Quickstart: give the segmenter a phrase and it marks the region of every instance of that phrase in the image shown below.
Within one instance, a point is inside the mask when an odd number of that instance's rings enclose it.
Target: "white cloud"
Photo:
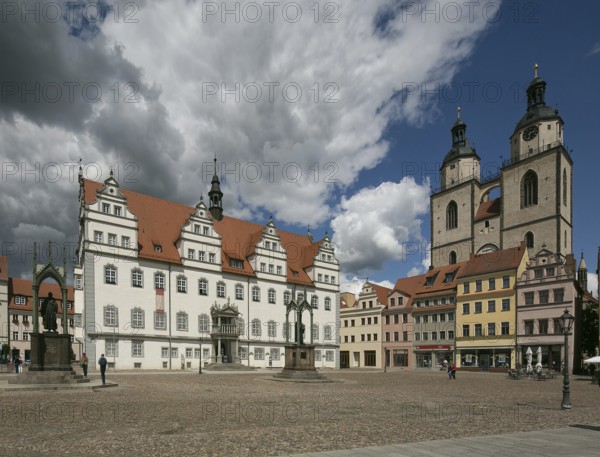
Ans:
[[[431,104],[422,103],[418,94],[407,98],[397,95],[410,84],[450,82],[487,24],[482,14],[469,18],[466,14],[457,22],[401,13],[402,5],[394,0],[344,1],[335,15],[336,23],[324,23],[325,12],[315,24],[312,0],[300,1],[303,16],[296,24],[283,18],[280,6],[271,23],[266,9],[257,23],[216,15],[202,19],[202,8],[211,2],[176,0],[169,2],[139,2],[135,23],[109,15],[96,38],[86,33],[87,41],[71,35],[66,25],[14,20],[0,28],[0,41],[10,44],[5,50],[7,64],[0,68],[0,80],[33,83],[44,75],[44,83],[93,82],[102,86],[102,101],[90,104],[78,89],[74,103],[62,97],[59,103],[23,103],[13,96],[0,115],[0,128],[6,148],[11,150],[8,160],[29,162],[98,161],[105,170],[110,163],[133,164],[138,169],[129,188],[193,205],[211,186],[202,169],[215,155],[229,170],[223,185],[227,214],[249,217],[272,213],[276,220],[304,226],[326,223],[337,206],[336,238],[351,272],[377,269],[385,260],[402,257],[402,243],[418,238],[421,230],[408,216],[393,216],[385,201],[399,201],[395,184],[387,184],[393,196],[380,194],[377,204],[385,207],[382,223],[367,230],[362,220],[371,188],[338,201],[339,195],[355,184],[361,172],[376,166],[390,152],[382,134],[391,121],[420,123],[430,114]],[[48,225],[65,233],[67,240],[76,240],[76,187],[66,181],[52,187],[20,183],[9,191],[13,202],[1,204],[5,221],[15,221],[0,230],[3,239],[21,221],[23,208],[31,212],[27,224]],[[412,184],[417,202],[400,199],[416,216],[423,215],[428,197]],[[32,197],[51,189],[60,189],[49,206],[46,198],[33,202]],[[366,242],[343,226],[354,223],[363,235],[374,236],[375,242]],[[47,224],[49,207],[64,208],[61,219]],[[134,103],[124,103],[128,82],[135,82]],[[219,8],[245,5],[249,2],[216,2]],[[223,85],[239,94],[239,102],[232,93],[221,99]],[[247,101],[258,87],[263,92],[256,102]],[[303,90],[297,101],[291,102],[296,86]],[[114,103],[115,87],[120,88],[118,103]],[[455,2],[434,2],[443,11],[443,4]],[[382,11],[389,13],[383,26]],[[326,97],[338,101],[326,104]],[[268,88],[274,88],[272,100]],[[218,94],[208,95],[216,87]]]
[[[337,249],[337,256],[348,274],[368,274],[373,271],[380,269],[387,260],[403,260],[412,247],[421,240],[421,217],[427,213],[429,205],[429,182],[419,185],[410,177],[398,183],[385,182],[374,188],[364,188],[349,198],[343,197],[336,217],[332,220],[331,225],[334,231],[333,241]]]
[[[407,273],[408,277],[422,274],[426,272],[431,264],[431,245],[430,242],[427,246],[426,253],[425,257],[422,259],[421,264],[410,269]]]
[[[588,56],[594,55],[595,54],[600,53],[600,42],[596,42],[592,47],[592,49],[588,52]]]

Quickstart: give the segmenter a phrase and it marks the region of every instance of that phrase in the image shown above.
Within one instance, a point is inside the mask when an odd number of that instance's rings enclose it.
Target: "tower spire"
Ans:
[[[217,172],[217,159],[215,153],[214,162],[214,174],[212,178],[211,184],[211,188],[208,194],[210,203],[209,210],[214,219],[221,221],[223,216],[222,200],[223,194],[220,188],[220,181]]]

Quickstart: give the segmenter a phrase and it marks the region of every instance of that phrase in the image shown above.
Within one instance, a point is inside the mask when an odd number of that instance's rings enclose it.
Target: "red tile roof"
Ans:
[[[521,242],[520,246],[478,255],[471,254],[470,260],[459,276],[462,278],[481,274],[514,269],[518,267],[526,251],[524,242]]]
[[[175,243],[180,236],[182,227],[187,224],[191,215],[195,213],[195,208],[120,188],[120,192],[126,197],[128,210],[137,217],[138,233],[139,257],[171,263],[180,264],[181,259]],[[261,237],[266,226],[225,216],[221,221],[213,220],[215,230],[221,237],[223,254],[222,259],[223,271],[251,276],[255,275],[247,259],[254,252],[256,243]],[[319,242],[312,242],[308,237],[278,230],[282,245],[287,250],[287,276],[290,283],[309,286],[314,285],[304,269],[312,264],[319,247]],[[101,183],[84,179],[84,199],[87,206],[96,202],[96,193],[105,186]],[[232,257],[244,261],[243,269],[230,267],[229,261]],[[153,247],[157,244],[162,246],[162,252],[156,252]]]
[[[374,290],[378,299],[379,303],[387,307],[388,301],[388,296],[391,292],[391,289],[388,288],[380,285],[369,282],[368,283]]]
[[[8,288],[9,302],[9,309],[14,310],[27,310],[31,311],[32,307],[32,299],[33,293],[31,280],[18,279],[14,278],[9,278]],[[40,285],[38,300],[39,299],[47,297],[50,292],[53,294],[53,298],[57,301],[59,309],[59,313],[62,313],[62,294],[59,284],[45,282]],[[14,302],[14,297],[18,295],[27,297],[27,305],[16,305]],[[73,286],[67,286],[67,300],[72,303],[74,303],[74,290]],[[68,314],[74,314],[74,310],[72,306],[72,310],[68,310]]]
[[[0,256],[0,280],[8,281],[8,258],[5,256]]]
[[[496,199],[491,200],[484,202],[482,202],[479,207],[477,213],[475,217],[475,221],[487,219],[493,217],[499,216],[501,212],[501,197]]]

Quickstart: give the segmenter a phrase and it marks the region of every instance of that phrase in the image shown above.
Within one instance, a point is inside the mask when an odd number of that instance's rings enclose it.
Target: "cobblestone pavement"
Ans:
[[[314,384],[276,382],[269,379],[272,373],[266,370],[252,373],[199,374],[190,372],[154,373],[109,373],[106,380],[118,382],[119,387],[94,391],[0,392],[0,418],[4,431],[0,446],[0,456],[97,456],[196,456],[200,455],[219,456],[280,455],[366,447],[557,428],[578,424],[595,424],[599,423],[600,389],[590,383],[589,378],[571,377],[572,410],[561,410],[562,378],[544,381],[506,379],[506,374],[458,372],[456,381],[448,381],[445,373],[434,371],[368,372],[346,371],[322,371],[336,383]],[[0,380],[13,375],[1,375]]]

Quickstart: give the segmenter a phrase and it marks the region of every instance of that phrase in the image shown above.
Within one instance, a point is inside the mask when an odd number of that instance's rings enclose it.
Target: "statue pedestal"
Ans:
[[[52,332],[31,333],[31,364],[27,372],[22,373],[14,378],[9,379],[9,384],[63,384],[86,383],[90,381],[89,378],[85,378],[81,375],[75,373],[71,366],[69,346],[71,343],[70,335],[65,335]]]
[[[316,371],[315,366],[315,345],[292,345],[290,346],[285,346],[285,363],[284,370]]]
[[[315,345],[291,345],[285,347],[285,367],[281,372],[273,375],[273,380],[279,381],[298,382],[331,382],[325,376],[318,373],[315,367]]]
[[[30,335],[31,339],[31,364],[28,371],[72,371],[71,364],[69,347],[71,343],[71,339],[70,335],[65,335],[52,332],[46,332],[42,333],[33,333]]]

